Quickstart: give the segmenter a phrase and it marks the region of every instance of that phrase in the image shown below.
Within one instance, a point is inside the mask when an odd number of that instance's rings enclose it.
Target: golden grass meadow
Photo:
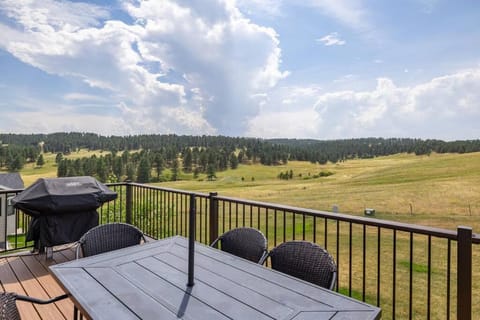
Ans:
[[[328,211],[332,211],[334,205],[338,207],[339,212],[362,216],[365,208],[376,209],[375,218],[444,228],[454,230],[461,225],[473,227],[473,232],[480,230],[480,153],[464,154],[435,154],[420,156],[404,154],[368,159],[351,160],[323,165],[293,161],[280,166],[240,165],[238,169],[217,172],[217,180],[209,181],[202,175],[197,179],[193,179],[193,174],[180,173],[180,181],[161,182],[155,185],[183,190],[202,192],[218,192],[219,195]],[[410,265],[409,254],[410,234],[401,232],[396,235],[396,262],[394,267],[392,231],[382,232],[380,249],[376,247],[377,229],[367,227],[366,232],[366,269],[376,268],[379,249],[383,260],[380,269],[381,305],[384,319],[392,318],[392,307],[393,291],[389,288],[395,275],[397,286],[395,293],[395,314],[397,318],[409,317],[409,287],[410,267],[413,271],[412,318],[423,319],[426,313],[426,284],[428,280],[427,242],[425,237],[413,236],[413,251],[414,263]],[[445,319],[447,241],[440,239],[432,239],[431,286],[431,319]],[[363,263],[358,254],[354,254],[351,262],[353,278],[350,279],[348,247],[342,245],[338,254],[340,279],[338,291],[362,299],[362,277]],[[40,177],[56,177],[55,155],[45,155],[46,164],[41,168],[29,164],[21,171],[26,187]],[[365,301],[376,304],[377,277],[366,276]],[[352,235],[353,251],[363,251],[362,226],[354,226]],[[455,263],[456,249],[452,243],[451,294],[455,297],[455,281],[457,272]],[[473,269],[473,294],[480,293],[480,270]],[[328,249],[336,247],[335,226],[330,227]],[[100,152],[79,151],[67,157],[85,157],[95,153],[99,156]],[[340,241],[348,243],[348,228],[341,226]],[[293,179],[283,180],[278,178],[278,174],[292,170]],[[474,245],[473,250],[474,265],[480,263],[479,251]],[[451,300],[450,317],[455,318],[456,304]],[[329,177],[318,177],[319,172],[333,172]],[[350,280],[352,289],[351,293],[345,290]],[[480,311],[480,307],[473,304],[474,314]],[[169,171],[165,169],[164,175],[168,179]],[[267,234],[268,239],[272,238],[274,234]]]

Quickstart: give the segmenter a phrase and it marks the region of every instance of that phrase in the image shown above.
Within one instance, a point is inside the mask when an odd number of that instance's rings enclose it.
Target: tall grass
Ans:
[[[338,206],[340,212],[363,216],[364,208],[375,208],[377,218],[401,221],[446,228],[454,228],[458,225],[469,225],[479,230],[480,201],[480,152],[470,154],[433,154],[429,156],[419,156],[403,154],[372,159],[352,160],[335,164],[319,165],[306,162],[290,162],[286,165],[268,167],[257,165],[242,165],[238,169],[219,172],[215,181],[197,180],[188,180],[173,182],[165,182],[158,185],[187,190],[206,192],[215,191],[222,195],[322,210],[331,211],[334,205]],[[290,180],[277,179],[278,173],[293,170],[294,179]],[[311,178],[322,171],[332,171],[333,175],[327,177]]]

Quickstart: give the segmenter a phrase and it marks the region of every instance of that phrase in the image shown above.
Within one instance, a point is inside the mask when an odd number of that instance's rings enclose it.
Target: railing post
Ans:
[[[132,224],[133,199],[133,187],[130,180],[127,180],[126,183],[126,223],[131,224]]]
[[[218,199],[216,198],[218,194],[217,192],[211,192],[209,195],[209,222],[210,220],[209,227],[209,243],[212,243],[218,236]]]
[[[472,228],[468,227],[460,226],[457,229],[457,319],[467,320],[471,320],[472,288]]]

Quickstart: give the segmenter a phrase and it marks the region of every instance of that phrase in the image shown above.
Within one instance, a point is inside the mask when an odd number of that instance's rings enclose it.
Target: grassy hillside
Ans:
[[[281,166],[241,165],[238,169],[218,172],[216,181],[207,181],[203,175],[195,181],[191,174],[180,174],[181,181],[161,183],[157,185],[180,189],[204,192],[218,191],[221,195],[330,211],[335,204],[341,212],[361,215],[366,207],[376,209],[376,217],[387,219],[451,228],[461,224],[472,226],[476,230],[480,230],[480,196],[480,152],[468,154],[433,154],[429,156],[419,156],[403,154],[370,159],[352,160],[335,164],[322,165],[293,161]],[[40,168],[28,163],[21,172],[26,187],[41,177],[56,177],[55,154],[44,154],[46,164]],[[90,152],[83,150],[69,155],[68,158],[89,157],[96,152]],[[293,171],[293,180],[282,180],[278,178],[279,173]],[[333,175],[326,177],[314,177],[321,172],[333,172]]]
[[[217,191],[222,195],[331,211],[333,205],[337,205],[342,213],[363,214],[364,207],[373,208],[377,211],[377,217],[382,218],[452,228],[459,224],[480,225],[477,221],[480,214],[480,152],[469,154],[433,154],[429,156],[418,156],[402,154],[371,159],[355,160],[334,164],[321,165],[302,162],[291,162],[284,166],[269,167],[259,166],[242,166],[238,169],[219,173],[217,181],[183,181],[162,183],[161,185],[181,189],[205,192]],[[290,181],[277,179],[278,173],[293,170],[294,178]],[[312,178],[321,171],[330,171],[335,174],[327,177]]]
[[[57,176],[57,167],[55,161],[56,154],[48,153],[44,154],[45,165],[41,167],[36,166],[36,164],[32,163],[26,164],[20,172],[26,187],[35,182],[39,178],[51,178]],[[72,153],[66,157],[70,159],[73,159],[92,156],[94,154],[100,155],[101,153],[98,151],[94,151],[80,150],[80,151]]]

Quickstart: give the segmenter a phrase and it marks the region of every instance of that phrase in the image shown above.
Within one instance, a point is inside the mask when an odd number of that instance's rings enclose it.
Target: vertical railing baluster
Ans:
[[[239,213],[238,202],[236,202],[235,205],[235,227],[238,228],[239,226],[238,219],[239,221],[239,215],[238,217]]]
[[[446,319],[449,320],[450,318],[450,311],[451,291],[451,241],[453,240],[448,239],[447,246],[447,283],[446,304],[446,309],[447,315]]]
[[[242,204],[242,227],[245,227],[246,225],[246,217],[245,204]]]
[[[253,210],[252,205],[249,205],[249,210],[250,222],[249,227],[253,227]]]
[[[260,231],[261,227],[261,220],[260,215],[261,209],[259,205],[257,208],[257,227]]]
[[[352,222],[349,222],[349,295],[351,298],[352,294]]]
[[[296,232],[295,216],[295,214],[296,213],[292,212],[292,228],[293,236],[293,240],[296,240],[296,236],[295,238]]]
[[[178,235],[179,225],[179,213],[180,215],[179,195],[180,194],[176,193],[175,198],[175,211],[174,209],[175,217],[175,229],[174,233],[177,235]]]
[[[302,218],[302,240],[305,241],[306,224],[306,217],[303,213]]]
[[[226,217],[225,219],[226,213],[226,208],[225,201],[223,201],[222,204],[222,233],[225,232],[226,224]]]
[[[409,256],[410,261],[409,266],[409,319],[411,320],[413,315],[412,313],[413,309],[412,304],[413,306],[413,234],[414,233],[410,232],[410,241],[409,250],[410,258]]]
[[[392,319],[395,319],[396,315],[396,248],[397,234],[395,228],[393,231],[393,276],[392,295]]]
[[[363,255],[362,260],[363,258],[362,269],[362,301],[365,301],[366,291],[366,250],[367,252],[366,243],[366,225],[363,225]]]
[[[337,280],[336,287],[337,291],[339,290],[340,276],[340,221],[338,220],[336,220],[336,253],[337,273],[337,277],[336,282]]]
[[[268,215],[269,217],[269,213],[268,209],[266,209],[265,222],[265,227],[266,233],[265,233],[268,238],[269,232],[269,226],[268,222],[269,218]]]
[[[218,226],[219,228],[218,219],[218,200],[217,195],[219,194],[215,192],[211,192],[209,195],[209,218],[210,222],[209,231],[209,243],[212,243],[218,236]]]
[[[127,181],[126,184],[126,214],[125,219],[126,223],[131,224],[132,224],[132,220],[133,202],[133,193],[131,181]]]
[[[328,221],[325,217],[324,219],[324,246],[327,251],[328,249]]]
[[[427,283],[427,319],[429,320],[431,312],[430,313],[431,297],[431,235],[429,235],[428,238],[428,251],[427,262],[428,266]]]
[[[231,201],[228,202],[229,206],[229,229],[232,229],[232,205]]]
[[[380,286],[381,280],[381,262],[380,264],[381,258],[381,228],[377,226],[377,299],[376,304],[379,308],[380,304],[380,294],[381,284]]]
[[[277,244],[277,211],[275,208],[274,213],[274,238],[273,236],[274,240],[274,246],[278,245]]]

